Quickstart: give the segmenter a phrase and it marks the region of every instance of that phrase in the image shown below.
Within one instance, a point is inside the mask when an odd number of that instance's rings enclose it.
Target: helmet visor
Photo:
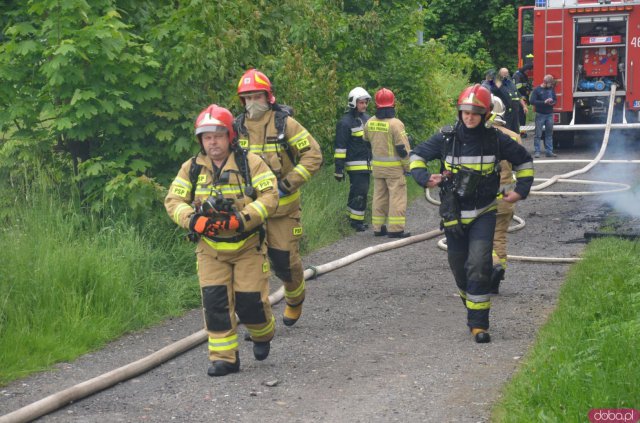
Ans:
[[[198,127],[195,132],[196,136],[197,135],[207,132],[228,133],[228,129],[224,126],[212,125],[205,125]]]

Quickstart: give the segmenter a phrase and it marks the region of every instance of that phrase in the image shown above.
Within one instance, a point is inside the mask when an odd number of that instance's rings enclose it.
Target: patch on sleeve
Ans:
[[[174,185],[172,188],[171,193],[183,198],[186,198],[188,191],[186,188]]]
[[[256,189],[261,192],[263,192],[269,189],[273,189],[274,185],[272,181],[273,180],[265,180],[257,184]]]

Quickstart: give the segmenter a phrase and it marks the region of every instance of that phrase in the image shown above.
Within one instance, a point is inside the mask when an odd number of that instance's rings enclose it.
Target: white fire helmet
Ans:
[[[371,98],[370,94],[362,87],[356,87],[349,92],[348,97],[348,104],[349,108],[356,109],[357,101],[363,99],[369,101]]]
[[[491,95],[492,109],[491,113],[496,116],[493,121],[501,125],[505,124],[504,118],[505,108],[503,103],[501,99],[497,96]]]

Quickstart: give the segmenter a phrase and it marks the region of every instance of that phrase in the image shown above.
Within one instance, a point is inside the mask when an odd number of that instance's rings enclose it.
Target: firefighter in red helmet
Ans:
[[[291,108],[276,103],[271,82],[265,74],[255,69],[251,69],[244,73],[238,83],[237,92],[245,108],[245,112],[237,116],[235,122],[239,132],[239,142],[241,146],[262,157],[276,176],[279,199],[277,211],[269,219],[267,226],[267,237],[268,253],[273,269],[284,285],[285,307],[283,315],[283,322],[287,327],[295,324],[301,315],[305,292],[304,274],[299,249],[299,243],[302,236],[300,189],[320,168],[322,161],[320,146],[313,137],[292,115]]]
[[[486,123],[491,111],[491,93],[485,88],[477,84],[462,90],[457,102],[458,120],[454,126],[443,127],[438,133],[416,147],[411,154],[411,172],[414,179],[420,186],[427,188],[440,187],[440,204],[441,226],[445,232],[448,250],[448,259],[459,293],[467,312],[467,324],[476,342],[483,343],[490,342],[489,327],[490,294],[492,269],[492,246],[496,221],[496,199],[499,189],[499,160],[508,160],[513,166],[517,180],[514,189],[504,195],[503,200],[511,204],[527,196],[533,181],[533,161],[526,149]],[[442,160],[441,172],[432,174],[427,170],[427,162],[436,159]]]
[[[183,163],[179,172],[170,187],[165,202],[167,212],[177,225],[191,230],[190,239],[197,243],[196,251],[205,325],[207,330],[210,365],[207,373],[211,376],[221,376],[238,371],[240,366],[239,358],[236,314],[247,328],[254,342],[253,352],[257,361],[266,359],[270,350],[270,342],[274,335],[275,323],[268,298],[269,292],[269,266],[264,243],[264,225],[268,217],[276,212],[278,201],[277,179],[267,165],[257,156],[237,146],[232,114],[226,109],[213,104],[202,111],[195,122],[195,133],[201,149],[199,154]]]
[[[404,231],[407,196],[405,175],[409,169],[409,156],[410,146],[403,122],[395,117],[395,94],[387,88],[382,88],[375,93],[376,115],[367,121],[364,132],[364,139],[370,142],[372,153],[372,166],[374,182],[374,189],[372,211],[372,220],[374,236],[387,236],[393,238],[403,238],[411,235]]]

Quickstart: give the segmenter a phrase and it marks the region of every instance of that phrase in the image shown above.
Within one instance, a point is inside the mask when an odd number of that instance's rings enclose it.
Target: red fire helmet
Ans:
[[[229,110],[215,104],[211,104],[200,113],[195,122],[195,134],[197,136],[205,132],[219,132],[224,131],[228,133],[230,142],[234,141],[236,134],[233,127],[233,116]]]
[[[386,88],[382,88],[376,92],[375,97],[376,108],[393,107],[395,104],[395,97],[394,93],[390,90]]]
[[[485,116],[489,114],[491,110],[491,94],[487,89],[479,84],[474,85],[466,88],[460,93],[457,103],[457,109],[460,111],[467,111]]]
[[[241,95],[244,93],[259,91],[265,91],[267,94],[267,99],[270,104],[275,104],[275,98],[272,91],[272,85],[268,77],[263,73],[255,69],[250,69],[244,73],[238,83],[237,92],[241,97],[242,102],[244,102]]]

